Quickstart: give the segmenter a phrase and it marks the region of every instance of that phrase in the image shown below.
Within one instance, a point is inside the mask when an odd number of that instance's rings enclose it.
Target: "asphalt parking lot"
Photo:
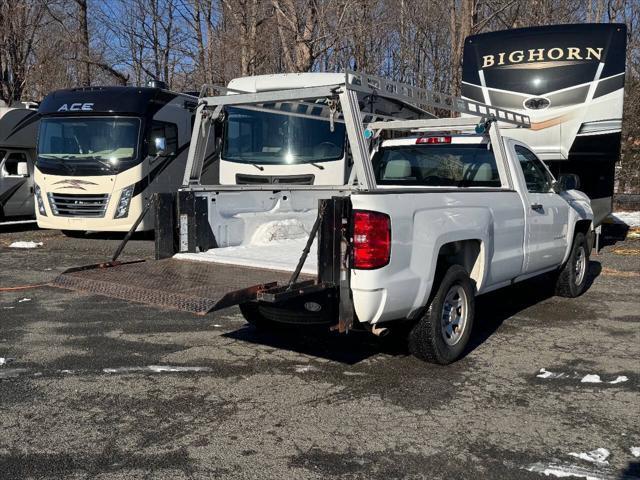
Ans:
[[[591,262],[592,287],[580,298],[571,300],[550,296],[548,279],[542,278],[480,298],[472,348],[462,360],[446,368],[425,364],[409,356],[400,343],[357,334],[347,336],[262,333],[247,325],[235,307],[204,317],[46,286],[11,291],[5,288],[47,284],[68,267],[105,261],[116,248],[118,237],[71,239],[55,232],[27,229],[0,229],[0,301],[0,479],[44,478],[95,479],[171,478],[322,479],[332,478],[527,479],[568,477],[598,479],[640,479],[640,238],[618,241],[605,247]],[[152,258],[154,242],[137,238],[126,249],[125,258]],[[39,248],[19,250],[8,246],[16,240],[43,242]]]

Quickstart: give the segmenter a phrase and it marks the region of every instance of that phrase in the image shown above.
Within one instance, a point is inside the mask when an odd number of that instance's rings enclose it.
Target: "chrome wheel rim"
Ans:
[[[465,290],[459,285],[452,285],[446,295],[443,303],[441,315],[441,333],[445,343],[451,346],[455,345],[459,342],[463,335],[467,324],[468,312],[468,299]]]
[[[584,279],[586,272],[587,262],[586,253],[584,247],[580,246],[578,249],[575,265],[575,279],[576,285],[581,285]]]

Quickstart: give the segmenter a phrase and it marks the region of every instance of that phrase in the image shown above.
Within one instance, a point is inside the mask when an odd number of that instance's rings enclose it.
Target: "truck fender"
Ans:
[[[568,259],[572,248],[576,230],[588,235],[593,229],[593,213],[588,196],[582,192],[577,190],[570,190],[559,193],[560,195],[569,205],[569,211],[567,231],[567,243],[564,256],[561,264],[564,265]]]
[[[427,304],[434,284],[439,255],[443,246],[457,242],[472,241],[477,241],[479,245],[477,256],[469,274],[476,284],[476,291],[481,290],[484,285],[493,248],[493,215],[489,209],[481,207],[465,207],[461,208],[449,208],[443,213],[441,209],[433,210],[424,210],[416,212],[414,216],[413,249],[410,268],[420,280],[419,285],[412,308],[413,313]]]

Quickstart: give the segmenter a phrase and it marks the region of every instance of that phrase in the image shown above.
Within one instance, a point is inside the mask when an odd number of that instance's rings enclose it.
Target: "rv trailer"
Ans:
[[[39,117],[33,103],[27,103],[11,107],[0,107],[0,222],[7,221],[15,221],[20,218],[29,219],[35,217],[34,198],[34,163],[36,151],[37,131],[39,123]]]
[[[155,192],[176,192],[182,181],[197,100],[194,96],[169,91],[159,82],[152,82],[148,87],[92,87],[55,91],[45,98],[39,108],[41,118],[35,172],[38,225],[43,228],[58,229],[69,235],[82,234],[87,231],[129,231],[151,197]],[[153,210],[135,226],[138,231],[152,230],[154,226]]]
[[[464,50],[462,94],[464,98],[516,111],[529,116],[532,123],[531,128],[509,131],[509,136],[527,143],[555,174],[577,174],[580,180],[580,189],[590,196],[597,226],[612,210],[615,164],[619,160],[623,106],[626,52],[626,26],[622,24],[571,24],[515,29],[481,34],[467,37]]]

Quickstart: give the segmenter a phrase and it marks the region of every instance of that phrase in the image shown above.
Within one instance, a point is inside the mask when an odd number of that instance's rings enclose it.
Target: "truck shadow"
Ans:
[[[248,325],[243,328],[224,334],[224,337],[269,347],[322,358],[349,365],[353,365],[379,354],[394,356],[409,356],[406,339],[410,325],[400,325],[387,337],[379,338],[362,331],[352,331],[347,335],[303,327],[272,331],[259,329]],[[479,347],[497,331],[505,321],[522,311],[554,296],[554,287],[548,276],[542,276],[478,297],[476,303],[476,319],[473,332],[463,358]],[[590,261],[587,290],[601,271],[601,264],[596,261]]]
[[[554,283],[549,275],[541,275],[506,288],[494,291],[478,297],[476,301],[476,310],[474,328],[472,335],[464,355],[464,357],[480,346],[498,330],[505,321],[523,311],[550,298],[555,296]],[[591,286],[602,270],[600,262],[591,260],[589,264],[589,270],[585,292],[589,290]]]
[[[15,223],[11,221],[8,221],[4,223],[0,223],[0,234],[5,233],[13,233],[35,231],[39,230],[39,229],[35,220],[32,221],[26,220],[30,223]]]

